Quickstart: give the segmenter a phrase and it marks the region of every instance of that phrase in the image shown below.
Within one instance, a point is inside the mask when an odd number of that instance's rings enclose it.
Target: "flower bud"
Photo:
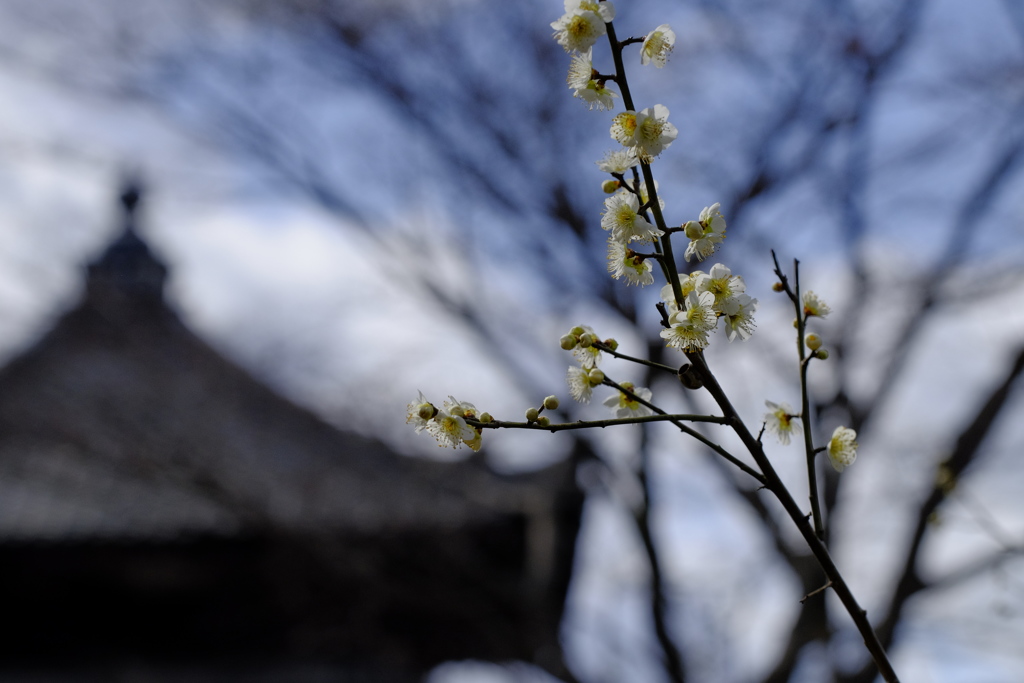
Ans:
[[[567,334],[560,338],[560,347],[564,350],[571,350],[575,348],[577,344],[577,340],[576,337]]]
[[[618,342],[613,338],[605,339],[603,343],[613,351],[617,350],[618,346]]]
[[[574,326],[569,332],[569,334],[577,338],[584,334],[587,331],[581,326]]]
[[[687,363],[680,367],[677,373],[679,379],[683,386],[692,390],[700,389],[703,385],[703,379],[700,373],[693,365]]]
[[[587,333],[581,334],[579,341],[579,345],[584,348],[589,348],[598,340],[596,336],[592,333]]]
[[[816,357],[821,360],[825,360],[829,358],[829,353],[827,349],[821,348],[814,352]]]
[[[532,407],[526,410],[525,416],[528,423],[532,423],[537,421],[539,416],[539,412],[537,408]]]
[[[557,397],[552,395],[545,398],[543,404],[544,408],[548,410],[556,410],[559,406],[559,401]]]
[[[487,412],[483,412],[479,417],[479,422],[486,424],[493,422],[493,417]]]
[[[812,351],[816,351],[820,348],[822,344],[822,340],[820,336],[814,333],[806,335],[805,339],[805,343],[807,348]]]
[[[799,319],[794,318],[792,325],[795,329],[798,329],[799,327]]]
[[[604,381],[605,377],[604,372],[597,368],[594,368],[589,371],[588,376],[589,383],[594,386],[599,385]]]
[[[619,180],[609,179],[602,182],[602,191],[606,194],[611,194],[615,192],[620,186]]]
[[[537,418],[537,424],[543,427],[547,427],[551,424],[550,417],[542,415]]]
[[[783,283],[779,282],[775,282],[772,286],[772,291],[779,293],[779,292],[783,292],[785,288],[784,287]]]
[[[682,226],[685,234],[688,239],[693,240],[701,239],[704,235],[704,229],[697,221],[689,221]]]
[[[437,413],[436,407],[429,403],[424,403],[419,406],[417,413],[420,418],[426,420],[432,419]]]

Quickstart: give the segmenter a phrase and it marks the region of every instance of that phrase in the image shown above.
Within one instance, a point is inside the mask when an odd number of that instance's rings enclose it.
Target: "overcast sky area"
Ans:
[[[357,68],[331,68],[327,38],[299,18],[260,2],[6,1],[0,11],[0,359],[29,346],[81,294],[83,267],[120,228],[116,195],[125,172],[138,173],[148,188],[140,217],[143,236],[171,268],[168,300],[203,338],[282,392],[340,426],[375,435],[410,455],[459,458],[403,426],[405,406],[421,388],[436,403],[453,394],[501,417],[516,420],[544,387],[568,401],[558,336],[583,321],[639,356],[657,327],[656,290],[635,295],[641,329],[592,295],[607,280],[600,227],[602,177],[593,164],[607,149],[610,114],[567,105],[550,119],[560,133],[557,149],[519,114],[563,96],[567,57],[558,51],[542,70],[504,61],[515,41],[548,41],[561,1],[514,3],[508,20],[482,1],[342,3],[345,21],[361,16],[365,55],[391,55],[397,73],[436,98],[434,115],[386,99]],[[837,142],[781,126],[768,147],[749,147],[811,62],[877,48],[836,32],[800,36],[824,8],[793,0],[799,20],[756,1],[743,25],[699,2],[619,2],[619,38],[670,22],[680,36],[676,52],[664,71],[627,64],[636,101],[666,103],[681,135],[654,169],[677,225],[706,205],[743,196],[737,180],[755,163],[795,179],[745,203],[721,254],[761,303],[757,334],[747,343],[726,344],[721,330],[707,356],[745,419],[759,427],[765,399],[799,404],[790,309],[773,293],[769,248],[801,261],[801,279],[834,308],[820,334],[849,335],[855,371],[846,378],[852,396],[865,396],[886,379],[875,356],[891,351],[920,277],[938,262],[948,267],[939,285],[947,303],[925,320],[900,381],[865,435],[837,523],[845,530],[833,551],[869,614],[887,598],[875,573],[895,570],[893,549],[908,530],[899,515],[930,482],[931,469],[1024,341],[1024,165],[1010,152],[1024,145],[1024,15],[1013,0],[927,1],[912,41],[881,80],[865,125]],[[676,628],[690,641],[709,640],[702,666],[730,681],[752,680],[786,639],[785,625],[797,614],[789,581],[751,517],[726,496],[707,461],[678,450],[678,433],[655,428],[658,517],[672,593],[690,607]],[[644,606],[648,568],[624,510],[637,495],[628,478],[594,484],[566,627],[569,660],[596,680],[661,681]],[[906,681],[939,683],[1024,681],[1024,566],[1013,560],[912,610],[893,656]],[[988,459],[943,510],[942,527],[922,559],[931,572],[955,568],[967,550],[983,554],[1024,537],[1021,398],[1017,394],[986,446]],[[566,196],[586,207],[592,238],[575,251],[542,243],[551,218],[532,206],[540,180],[564,176]],[[500,469],[533,469],[563,456],[569,441],[540,434],[487,433],[492,459]],[[475,144],[469,118],[498,117],[528,163],[496,173],[497,190],[477,170],[505,152]],[[796,104],[850,126],[843,88],[832,89],[827,70]],[[630,469],[638,435],[625,430],[603,435],[599,448],[614,468]],[[458,50],[478,92],[469,115],[458,94],[469,86],[430,60],[446,49]],[[478,311],[502,353],[429,294],[427,285]],[[875,282],[857,330],[842,323],[857,294],[854,251]],[[784,477],[799,482],[803,465],[798,452],[770,443],[766,448]],[[485,680],[479,669],[439,671],[436,683]],[[811,382],[825,394],[841,379],[819,363]],[[495,680],[544,680],[527,669],[488,670]],[[861,18],[885,15],[885,1],[848,3]],[[433,145],[442,134],[462,143],[447,157]],[[969,200],[997,169],[1002,173],[975,205]],[[418,27],[420,43],[402,43],[404,23]],[[599,400],[573,416],[604,417]],[[664,387],[666,410],[687,408]],[[480,184],[450,180],[460,168]],[[495,359],[517,349],[517,366]]]

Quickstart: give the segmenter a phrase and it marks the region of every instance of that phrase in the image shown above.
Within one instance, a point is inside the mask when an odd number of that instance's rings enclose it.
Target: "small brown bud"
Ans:
[[[702,388],[703,384],[703,379],[698,370],[693,365],[686,363],[680,367],[677,373],[679,379],[685,388],[693,390]]]

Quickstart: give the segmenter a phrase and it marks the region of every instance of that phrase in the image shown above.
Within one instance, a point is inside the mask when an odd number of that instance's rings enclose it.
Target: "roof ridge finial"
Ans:
[[[110,309],[129,306],[158,304],[162,302],[163,287],[167,269],[154,255],[146,243],[139,235],[136,228],[136,216],[143,195],[144,187],[137,173],[126,173],[123,177],[119,200],[123,210],[123,231],[89,267],[88,290],[91,299]]]

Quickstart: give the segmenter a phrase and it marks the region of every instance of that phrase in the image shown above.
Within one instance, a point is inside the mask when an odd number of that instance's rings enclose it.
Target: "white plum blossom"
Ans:
[[[832,465],[837,472],[842,472],[844,468],[852,464],[856,458],[858,445],[856,441],[856,431],[839,425],[834,431],[827,447],[827,454]]]
[[[407,424],[414,424],[416,434],[422,431],[427,427],[429,421],[437,411],[435,407],[427,400],[421,391],[418,391],[418,398],[414,401],[409,403],[407,407]]]
[[[724,240],[726,231],[726,221],[719,211],[720,203],[716,203],[700,211],[699,221],[690,221],[683,226],[685,234],[691,241],[684,252],[684,259],[688,262],[692,256],[696,256],[698,260],[703,260],[715,252],[717,245]]]
[[[606,24],[613,21],[615,16],[615,8],[613,3],[609,1],[601,2],[597,0],[564,0],[564,10],[567,14],[577,10],[593,11],[598,14]]]
[[[594,368],[600,363],[601,357],[601,352],[596,346],[585,346],[579,344],[574,347],[573,352],[574,356],[584,369],[589,369]],[[582,325],[578,326],[584,330],[584,334],[590,335],[597,340],[597,335],[590,326]]]
[[[461,402],[449,395],[449,400],[444,402],[444,409],[450,414],[462,417],[476,418],[478,413],[477,408],[472,404],[468,402]]]
[[[572,398],[578,402],[585,403],[589,403],[592,397],[592,389],[595,384],[593,381],[592,373],[590,369],[572,366],[568,368],[566,379]]]
[[[638,213],[640,205],[639,200],[634,194],[627,191],[621,191],[607,198],[604,203],[606,208],[602,217],[601,226],[605,230],[610,231],[612,239],[624,243],[634,240],[647,244],[665,233],[651,224]]]
[[[595,72],[592,65],[591,50],[589,49],[585,52],[576,54],[572,57],[567,79],[568,86],[574,90],[574,96],[584,101],[590,109],[608,110],[614,107],[613,99],[617,97],[616,93],[606,87],[605,82],[594,79]]]
[[[477,435],[476,431],[466,423],[462,416],[452,414],[445,410],[439,410],[433,419],[428,422],[426,428],[435,438],[438,442],[439,446],[457,448],[461,446],[463,442],[472,441]]]
[[[639,183],[638,192],[641,202],[646,204],[650,201],[650,197],[645,179],[641,179]],[[664,200],[660,194],[658,194],[658,199],[659,206],[663,211],[665,208],[665,204]],[[654,182],[655,193],[657,194],[659,189],[659,185],[657,179]]]
[[[831,308],[812,291],[808,290],[802,294],[803,311],[806,318],[814,316],[824,318],[831,312]]]
[[[653,267],[649,260],[642,259],[634,254],[622,243],[610,237],[608,241],[608,270],[616,280],[625,278],[628,285],[635,285],[644,286],[653,284],[654,280],[652,272]]]
[[[727,337],[730,342],[734,341],[737,337],[745,341],[752,336],[755,326],[753,315],[757,309],[758,301],[746,294],[742,293],[725,301],[720,307],[721,316],[726,332]]]
[[[603,159],[596,162],[597,165],[602,172],[613,174],[622,174],[639,163],[638,159],[631,149],[620,149],[608,152]]]
[[[642,417],[653,414],[652,410],[645,405],[621,392],[606,399],[603,404],[613,410],[616,418]],[[645,401],[650,401],[652,393],[649,389],[641,387],[635,387],[632,383],[624,382],[620,385],[637,397]]]
[[[701,270],[696,270],[689,274],[681,273],[677,274],[680,284],[682,296],[685,298],[690,292],[697,291],[700,282],[708,275]],[[671,284],[666,284],[662,289],[660,293],[660,297],[668,306],[670,311],[678,310],[673,294]]]
[[[714,303],[714,295],[709,292],[700,292],[690,291],[685,298],[685,309],[672,312],[669,317],[670,328],[661,330],[660,336],[665,339],[668,346],[678,348],[685,351],[695,351],[705,348],[708,344],[708,333],[717,326],[717,317],[713,309]]]
[[[669,110],[663,105],[658,104],[653,107],[644,109],[639,112],[628,110],[619,114],[614,118],[610,131],[611,137],[624,146],[632,149],[638,158],[648,163],[671,145],[678,135],[676,127],[668,122]]]
[[[800,418],[787,403],[777,404],[766,400],[766,405],[771,411],[764,416],[766,430],[776,435],[779,442],[784,445],[788,445],[792,435],[797,435],[801,433],[801,425],[795,421]]]
[[[644,40],[641,49],[641,65],[652,63],[658,68],[665,66],[675,44],[676,36],[668,24],[662,24],[648,34]]]
[[[715,264],[706,276],[700,278],[697,283],[697,290],[711,292],[715,298],[715,308],[720,312],[723,304],[729,300],[745,292],[745,283],[739,275],[732,275],[731,270],[723,264]]]
[[[575,9],[568,12],[550,25],[555,31],[554,38],[567,52],[583,52],[589,50],[601,36],[605,35],[607,30],[604,19],[597,12],[585,9]]]

